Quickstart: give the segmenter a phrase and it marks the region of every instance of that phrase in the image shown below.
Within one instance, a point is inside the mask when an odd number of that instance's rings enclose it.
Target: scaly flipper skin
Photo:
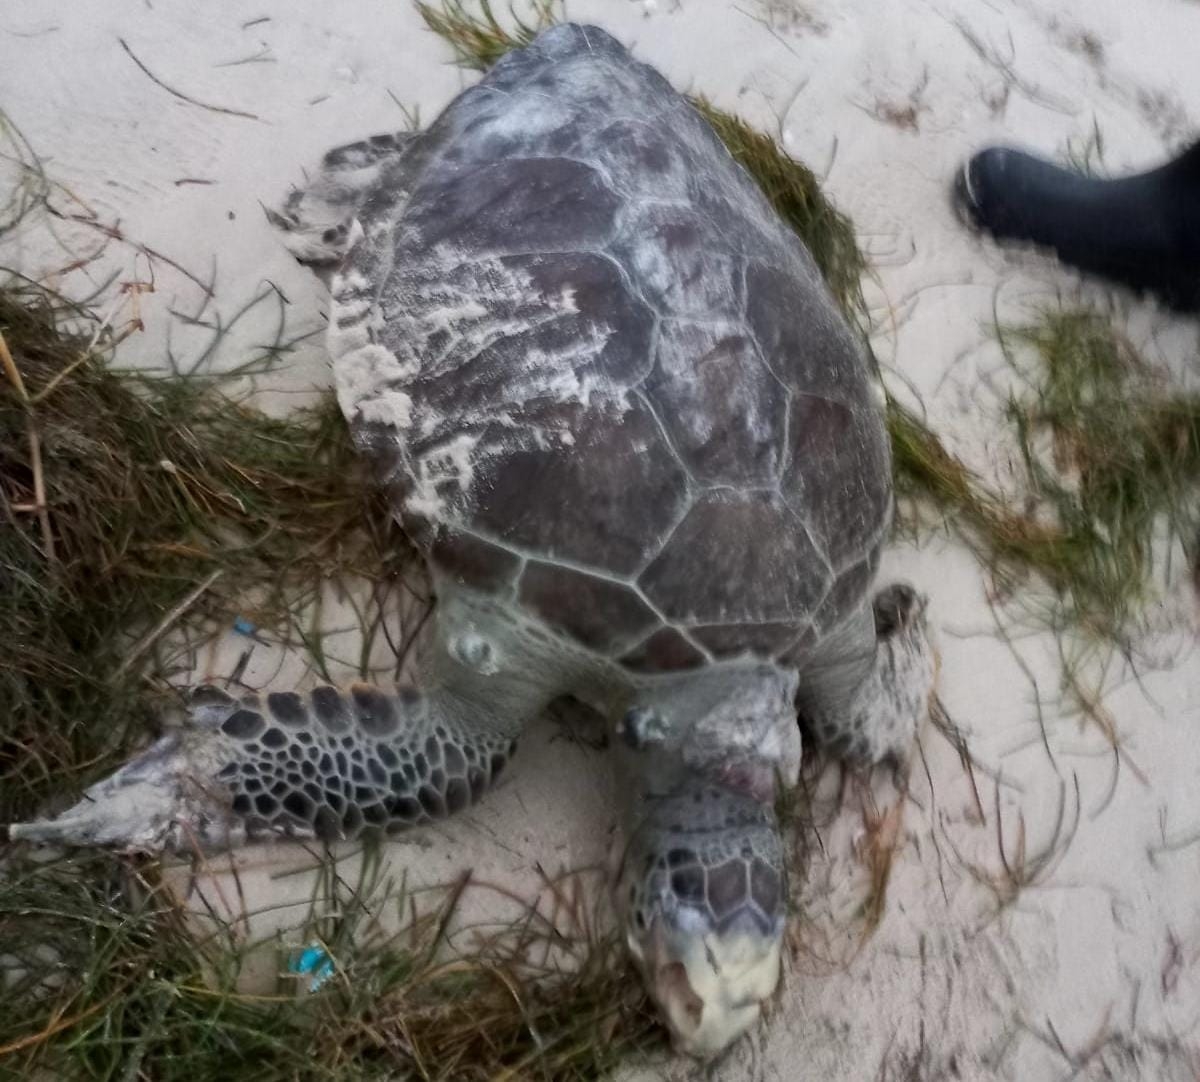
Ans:
[[[355,231],[356,217],[362,202],[379,181],[382,171],[391,164],[401,160],[418,134],[411,132],[397,132],[378,135],[330,150],[324,157],[319,173],[312,183],[291,193],[281,210],[266,208],[267,220],[283,233],[286,247],[298,261],[321,273],[330,271],[338,265],[361,233]]]
[[[451,815],[481,798],[516,749],[512,732],[469,723],[438,696],[424,696],[408,689],[393,695],[360,683],[344,692],[324,685],[304,694],[281,692],[235,698],[213,686],[201,686],[192,693],[184,723],[112,776],[92,786],[76,806],[54,819],[9,825],[10,839],[151,851],[220,848],[270,836],[354,840],[368,830],[389,834]]]
[[[920,725],[928,715],[937,669],[937,658],[926,621],[927,600],[906,583],[893,583],[878,592],[860,622],[863,635],[874,636],[861,644],[862,671],[849,685],[838,680],[836,674],[814,671],[803,684],[799,710],[807,731],[827,752],[861,765],[906,762]]]

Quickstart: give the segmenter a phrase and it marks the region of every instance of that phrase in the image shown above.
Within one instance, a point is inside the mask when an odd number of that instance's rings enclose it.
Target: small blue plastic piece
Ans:
[[[311,974],[308,988],[312,992],[317,991],[335,972],[333,962],[323,948],[315,945],[306,948],[289,963],[289,971],[303,975]]]

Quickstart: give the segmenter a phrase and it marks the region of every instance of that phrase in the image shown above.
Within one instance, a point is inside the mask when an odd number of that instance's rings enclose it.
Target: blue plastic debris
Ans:
[[[315,992],[335,973],[333,961],[321,946],[314,945],[306,948],[289,963],[289,971],[301,975],[310,975],[309,992]]]
[[[256,626],[244,617],[238,616],[233,623],[233,630],[237,633],[251,638],[257,630]]]

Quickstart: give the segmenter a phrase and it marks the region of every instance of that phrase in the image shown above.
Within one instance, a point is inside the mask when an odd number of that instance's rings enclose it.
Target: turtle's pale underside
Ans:
[[[747,1029],[778,982],[786,900],[785,866],[773,806],[777,783],[794,784],[801,760],[798,712],[817,741],[860,760],[905,757],[933,680],[921,600],[905,585],[870,593],[893,502],[887,434],[863,355],[806,251],[691,105],[603,31],[564,24],[503,59],[423,132],[380,137],[330,151],[316,180],[272,216],[297,256],[330,276],[329,342],[341,405],[361,448],[376,464],[405,527],[426,558],[438,597],[435,639],[420,689],[388,693],[365,686],[234,698],[212,687],[194,693],[188,723],[105,781],[63,817],[9,827],[12,838],[144,848],[235,844],[261,836],[347,837],[419,826],[479,800],[512,754],[522,726],[560,695],[573,694],[609,718],[620,763],[626,849],[615,887],[630,946],[681,1049],[714,1055]]]

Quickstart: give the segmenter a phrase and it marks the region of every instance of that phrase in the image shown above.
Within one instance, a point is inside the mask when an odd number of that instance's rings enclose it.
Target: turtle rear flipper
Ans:
[[[179,734],[172,733],[162,738],[144,753],[107,778],[89,788],[77,804],[55,817],[0,826],[0,841],[23,841],[38,845],[68,845],[112,847],[130,851],[149,851],[162,848],[172,826],[180,817],[182,780],[186,773],[187,758]]]
[[[89,788],[80,802],[57,817],[6,826],[7,840],[149,851],[225,848],[256,838],[274,836],[350,840],[370,831],[390,834],[452,814],[480,799],[515,749],[514,732],[486,717],[465,717],[461,699],[448,706],[437,692],[427,695],[408,690],[392,695],[360,683],[345,692],[322,686],[305,695],[281,692],[235,698],[214,687],[204,686],[193,693],[185,723],[112,775]]]
[[[298,261],[319,272],[337,267],[360,234],[357,215],[364,199],[378,183],[384,170],[401,162],[421,133],[405,131],[378,135],[333,149],[324,156],[319,171],[306,186],[293,190],[280,210],[266,208],[267,219],[283,233],[286,247]]]
[[[858,616],[847,624],[831,662],[818,657],[801,678],[797,706],[801,724],[811,738],[830,753],[859,764],[891,763],[902,765],[908,761],[914,740],[929,711],[937,676],[937,654],[925,619],[926,599],[906,583],[893,583],[876,592],[870,606],[864,605]]]

